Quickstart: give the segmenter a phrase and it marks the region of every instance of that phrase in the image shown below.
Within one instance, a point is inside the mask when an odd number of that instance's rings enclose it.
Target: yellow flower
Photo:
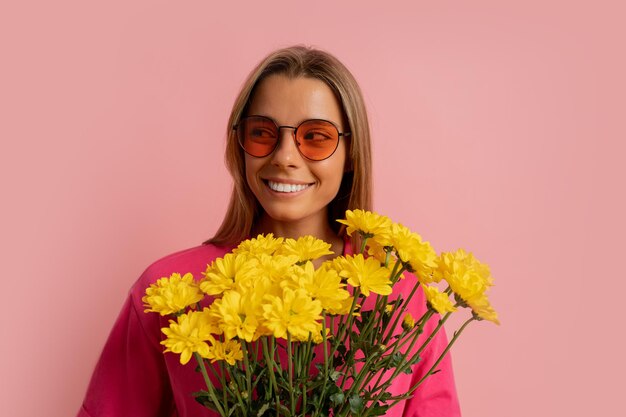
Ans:
[[[349,313],[351,308],[354,301],[354,296],[350,296],[342,301],[340,308],[333,308],[327,311],[332,315],[345,315]],[[356,303],[351,315],[360,317],[361,316],[360,312],[361,304]]]
[[[391,220],[387,217],[368,211],[358,209],[353,211],[349,210],[346,211],[346,220],[336,220],[340,223],[347,226],[347,234],[351,236],[354,231],[358,231],[362,235],[369,237],[377,235],[386,231],[387,228],[391,226]]]
[[[429,305],[440,314],[456,311],[455,307],[447,294],[439,291],[437,287],[424,285],[423,287],[426,298]]]
[[[482,296],[484,297],[472,299],[468,304],[472,310],[474,315],[481,320],[485,320],[490,321],[498,325],[500,324],[497,313],[490,304],[489,300],[486,296]]]
[[[277,285],[286,278],[289,278],[293,276],[299,268],[296,264],[299,258],[295,255],[274,255],[272,256],[263,254],[258,256],[258,263],[254,269],[250,271],[250,275],[254,277],[253,281],[258,281],[260,280]],[[257,282],[253,283],[257,286]]]
[[[181,277],[180,273],[174,273],[168,278],[164,277],[159,279],[155,284],[151,284],[146,290],[146,294],[142,299],[146,308],[144,312],[157,312],[163,316],[180,312],[181,310],[202,300],[204,296],[195,282],[191,273],[188,273]]]
[[[442,253],[438,261],[438,267],[435,271],[435,276],[439,279],[443,278],[447,281],[454,293],[466,302],[474,298],[480,298],[493,283],[488,266],[479,262],[471,253],[466,253],[462,248],[454,252],[446,253]]]
[[[228,253],[223,258],[219,258],[212,262],[212,264],[207,266],[206,271],[203,273],[204,277],[199,284],[201,290],[209,295],[219,295],[226,291],[234,288],[237,275],[244,267],[249,258],[244,254],[236,254]]]
[[[362,294],[369,296],[370,292],[382,295],[387,295],[391,294],[392,290],[390,278],[390,271],[379,263],[375,258],[364,258],[362,254],[358,254],[354,256],[339,257],[334,265],[339,270],[339,275],[347,279],[348,283],[354,287],[360,287]]]
[[[333,254],[333,253],[330,249],[331,245],[322,240],[315,238],[312,236],[304,236],[296,240],[288,238],[284,242],[283,246],[276,252],[285,255],[294,255],[298,256],[298,262],[302,263],[310,260],[314,260],[326,255]]]
[[[408,331],[412,329],[415,325],[415,320],[410,313],[407,313],[404,317],[403,319],[402,326],[404,330]]]
[[[213,340],[212,345],[205,357],[213,363],[220,360],[224,360],[230,365],[235,365],[236,361],[241,361],[243,358],[243,352],[240,343],[234,340],[229,340],[225,342],[222,342],[218,340]]]
[[[337,314],[336,312],[345,310],[343,301],[350,297],[350,293],[345,289],[346,285],[342,283],[341,278],[335,270],[322,267],[315,270],[312,263],[309,260],[296,275],[296,279],[299,287],[305,289],[308,295],[315,299],[320,301],[323,309],[333,314]]]
[[[265,324],[269,330],[273,332],[274,337],[286,339],[288,331],[294,340],[301,341],[305,341],[309,339],[309,334],[314,334],[319,331],[320,327],[318,322],[321,318],[322,306],[320,300],[314,300],[306,294],[304,289],[293,290],[284,288],[282,297],[270,295],[266,296],[266,302],[263,304],[264,316],[266,320]]]
[[[224,293],[222,298],[214,301],[210,308],[212,313],[218,320],[219,327],[223,330],[226,339],[229,340],[237,337],[250,342],[258,338],[257,331],[259,324],[258,315],[260,307],[259,303],[255,303],[256,299],[247,295],[243,296],[237,291],[232,290]]]
[[[171,352],[180,354],[180,363],[184,365],[188,363],[193,353],[197,352],[204,357],[209,354],[209,345],[205,342],[213,340],[211,333],[214,328],[208,316],[206,308],[201,312],[196,311],[178,316],[177,321],[169,320],[170,326],[160,330],[168,337],[160,343],[166,347],[165,352]]]
[[[257,256],[261,254],[272,255],[278,249],[279,249],[283,242],[283,238],[274,238],[273,234],[271,233],[265,235],[260,234],[255,238],[249,239],[242,242],[232,252],[236,254],[248,254],[253,256]]]
[[[435,272],[435,276],[445,279],[454,293],[457,301],[471,308],[477,316],[493,322],[499,324],[496,313],[490,305],[485,292],[493,285],[493,282],[488,265],[484,264],[479,261],[470,253],[465,252],[462,248],[455,252],[449,253],[444,253],[440,256],[437,270]]]
[[[375,236],[369,243],[371,253],[381,252],[382,248],[387,247],[393,247],[398,257],[408,268],[410,272],[415,272],[419,280],[423,283],[432,282],[433,269],[437,267],[437,255],[429,242],[424,242],[419,234],[413,232],[405,226],[394,222],[385,232]]]

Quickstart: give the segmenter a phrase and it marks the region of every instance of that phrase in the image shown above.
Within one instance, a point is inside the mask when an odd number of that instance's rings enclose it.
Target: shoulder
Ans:
[[[233,246],[218,246],[210,244],[205,244],[175,252],[165,256],[157,260],[148,266],[135,283],[131,289],[131,293],[140,292],[142,295],[148,286],[163,277],[168,277],[174,273],[178,273],[182,274],[191,273],[196,279],[200,279],[201,273],[205,271],[207,266],[217,258],[222,257],[233,249]]]

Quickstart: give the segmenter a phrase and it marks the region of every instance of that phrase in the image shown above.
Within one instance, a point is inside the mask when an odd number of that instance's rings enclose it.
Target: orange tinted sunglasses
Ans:
[[[297,149],[304,158],[314,161],[320,161],[328,158],[333,155],[337,148],[340,136],[349,137],[351,132],[340,132],[336,125],[330,121],[319,119],[305,120],[297,126],[279,126],[273,119],[263,116],[253,115],[242,118],[233,128],[237,133],[238,142],[245,152],[254,157],[264,157],[273,153],[279,143],[280,129],[286,128],[295,130],[293,136]]]

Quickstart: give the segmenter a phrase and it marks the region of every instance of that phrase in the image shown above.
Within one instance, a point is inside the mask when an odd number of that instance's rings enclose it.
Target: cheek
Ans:
[[[323,166],[319,167],[318,174],[321,181],[327,185],[329,190],[333,190],[334,193],[338,190],[344,175],[345,171],[345,155],[335,155],[338,157],[327,161],[328,163]]]
[[[252,158],[246,155],[244,162],[245,166],[244,170],[246,182],[249,187],[256,193],[256,175],[260,169],[258,165],[258,160]]]

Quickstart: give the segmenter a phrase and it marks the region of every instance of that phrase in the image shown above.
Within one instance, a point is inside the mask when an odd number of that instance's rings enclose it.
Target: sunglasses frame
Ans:
[[[333,122],[323,119],[308,119],[301,122],[298,126],[280,125],[273,119],[269,117],[261,115],[250,115],[248,116],[242,117],[238,123],[232,126],[232,129],[236,132],[237,140],[239,144],[245,153],[253,157],[262,158],[271,155],[277,148],[280,141],[280,130],[283,128],[293,129],[293,133],[292,136],[297,149],[302,157],[310,161],[318,162],[330,158],[337,150],[340,138],[351,136],[351,132],[341,132],[337,126]],[[328,123],[334,127],[338,134],[338,139],[335,148],[331,154],[324,158],[320,159],[312,159],[303,154],[300,149],[300,145],[296,138],[298,130],[303,124],[314,121],[320,121]],[[258,118],[270,121],[274,124],[277,130],[278,137],[274,146],[268,154],[261,156],[251,155],[245,148],[239,133],[239,127],[244,119]]]

